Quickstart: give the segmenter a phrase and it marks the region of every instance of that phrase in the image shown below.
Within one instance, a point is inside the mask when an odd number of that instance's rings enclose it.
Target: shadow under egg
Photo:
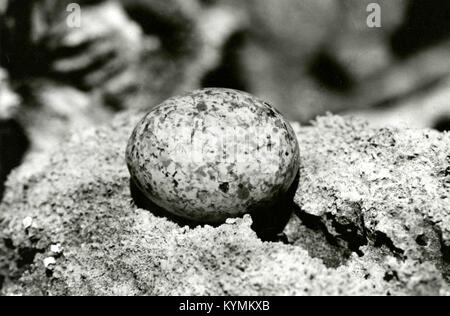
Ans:
[[[294,197],[298,187],[300,176],[300,172],[298,172],[296,177],[288,191],[269,207],[256,209],[256,210],[250,213],[253,221],[252,228],[256,233],[259,238],[263,241],[278,242],[282,242],[287,243],[286,236],[282,233],[292,215],[295,209]]]
[[[251,227],[262,241],[279,241],[286,242],[286,238],[282,233],[292,214],[295,207],[293,199],[298,186],[299,178],[299,173],[290,188],[286,194],[279,198],[277,202],[268,207],[260,207],[248,213],[252,216],[253,223]],[[146,197],[132,179],[130,179],[130,190],[132,199],[137,207],[150,211],[154,216],[166,218],[182,227],[186,226],[193,228],[205,225],[209,225],[213,227],[220,227],[224,222],[216,223],[198,222],[175,215],[154,203]],[[237,217],[242,219],[242,216]]]

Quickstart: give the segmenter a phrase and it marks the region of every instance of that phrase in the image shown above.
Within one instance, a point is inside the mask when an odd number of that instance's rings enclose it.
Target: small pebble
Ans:
[[[50,251],[55,254],[60,254],[62,252],[62,248],[60,244],[55,244],[50,246]]]
[[[31,217],[27,217],[23,219],[22,224],[24,228],[25,229],[26,229],[32,226],[32,223],[33,221]]]
[[[137,125],[129,140],[126,152],[126,159],[132,180],[140,190],[149,200],[173,214],[193,221],[212,223],[224,222],[228,217],[235,217],[261,209],[274,203],[288,191],[299,170],[299,147],[294,131],[290,125],[275,108],[247,93],[229,89],[209,88],[169,99],[149,112]]]
[[[230,224],[231,225],[236,223],[236,219],[234,218],[230,218],[226,219],[226,224]]]
[[[43,260],[44,267],[45,266],[47,268],[52,265],[56,264],[56,261],[54,257],[48,257]]]

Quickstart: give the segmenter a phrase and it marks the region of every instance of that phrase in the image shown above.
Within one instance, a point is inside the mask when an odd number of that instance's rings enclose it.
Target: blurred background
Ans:
[[[72,132],[107,123],[119,112],[126,110],[146,111],[173,95],[201,87],[226,87],[247,91],[270,102],[291,120],[307,124],[317,116],[328,112],[361,117],[374,126],[392,126],[416,128],[431,128],[441,131],[450,130],[450,1],[442,0],[145,0],[0,0],[0,184],[4,182],[10,170],[26,159],[39,162],[38,156],[55,148]],[[377,3],[381,10],[380,27],[369,28],[367,21],[370,14],[367,9],[370,3]],[[76,28],[67,24],[74,11],[67,10],[70,3],[77,3],[81,9],[81,24]]]

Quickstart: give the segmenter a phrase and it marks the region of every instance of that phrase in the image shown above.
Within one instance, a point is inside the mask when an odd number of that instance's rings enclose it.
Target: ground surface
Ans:
[[[224,295],[375,295],[450,295],[449,277],[450,247],[450,135],[426,130],[371,129],[362,122],[332,116],[320,118],[310,127],[295,126],[300,144],[301,170],[298,188],[292,205],[286,205],[293,216],[275,242],[262,241],[253,230],[251,216],[231,220],[220,226],[188,227],[136,207],[130,194],[129,177],[124,160],[124,150],[129,136],[140,115],[126,113],[120,115],[110,126],[74,135],[36,169],[32,161],[27,162],[11,174],[0,210],[0,279],[2,295],[56,294],[191,295],[195,294]]]

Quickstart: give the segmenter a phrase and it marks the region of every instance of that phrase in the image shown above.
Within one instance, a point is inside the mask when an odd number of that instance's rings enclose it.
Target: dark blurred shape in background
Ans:
[[[0,174],[2,183],[9,171],[17,164],[28,147],[27,160],[38,159],[38,153],[54,149],[66,135],[108,122],[118,112],[129,109],[146,111],[170,96],[201,87],[215,86],[233,88],[248,91],[273,104],[290,119],[306,124],[317,116],[329,112],[361,116],[375,126],[391,125],[415,128],[434,128],[441,131],[450,129],[450,2],[443,0],[245,0],[81,0],[81,27],[69,27],[67,23],[69,0],[0,0],[0,101],[1,135]],[[367,25],[368,5],[374,2],[381,6],[381,28],[371,28]]]
[[[450,131],[450,116],[445,116],[440,118],[435,122],[433,128],[441,132],[448,131]]]
[[[224,45],[222,51],[222,55],[217,67],[206,73],[201,82],[202,87],[221,87],[240,90],[244,91],[248,91],[249,89],[241,74],[242,66],[240,63],[240,50],[245,44],[247,34],[242,30],[231,35]]]
[[[355,84],[354,80],[342,64],[338,63],[334,58],[334,57],[324,52],[319,52],[312,62],[310,66],[310,73],[313,78],[315,78],[328,89],[335,91],[342,92],[349,92],[354,88]]]
[[[415,0],[410,2],[406,11],[406,17],[403,24],[394,34],[392,38],[392,46],[395,53],[400,56],[405,57],[415,53],[420,50],[435,45],[444,40],[448,40],[450,36],[450,2],[445,0]]]

